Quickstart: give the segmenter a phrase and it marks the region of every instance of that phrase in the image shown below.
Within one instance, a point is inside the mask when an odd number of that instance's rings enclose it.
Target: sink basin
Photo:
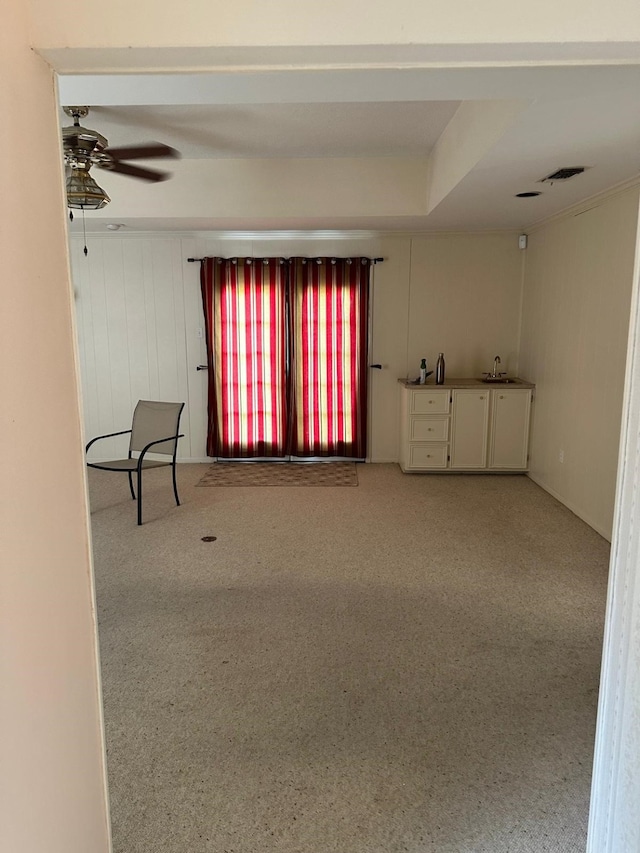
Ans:
[[[517,384],[520,380],[514,378],[502,377],[486,377],[481,380],[483,383],[496,384]]]

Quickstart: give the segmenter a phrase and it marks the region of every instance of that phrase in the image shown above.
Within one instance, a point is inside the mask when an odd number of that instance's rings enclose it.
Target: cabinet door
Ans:
[[[527,470],[527,463],[530,416],[531,394],[530,389],[514,389],[502,390],[492,389],[491,432],[489,454],[489,467],[510,470]]]
[[[472,469],[485,468],[487,463],[487,446],[489,403],[489,390],[453,390],[451,454],[450,468],[455,469]]]

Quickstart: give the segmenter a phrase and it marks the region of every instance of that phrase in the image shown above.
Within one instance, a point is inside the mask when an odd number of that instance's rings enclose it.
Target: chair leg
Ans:
[[[133,480],[132,473],[130,470],[128,473],[128,477],[131,495],[134,501],[136,497],[133,485]]]
[[[176,465],[174,460],[172,467],[173,488],[177,507],[181,505],[180,504],[177,488],[176,475]]]
[[[138,495],[137,502],[137,522],[138,526],[142,525],[142,474],[141,469],[138,469],[137,476],[137,491]]]

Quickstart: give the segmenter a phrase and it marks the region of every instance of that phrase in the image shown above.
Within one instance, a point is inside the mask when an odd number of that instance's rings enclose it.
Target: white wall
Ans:
[[[0,137],[0,197],[2,201],[0,305],[1,427],[3,454],[0,482],[1,531],[0,656],[0,764],[3,784],[0,799],[0,850],[14,853],[107,853],[109,843],[96,636],[71,291],[66,246],[60,150],[53,72],[30,49],[26,4],[20,0],[4,0],[0,33],[0,112],[3,121]]]
[[[523,254],[518,248],[517,235],[510,233],[482,234],[440,234],[414,239],[411,260],[411,282],[408,342],[408,360],[410,367],[416,368],[421,357],[427,356],[429,369],[433,368],[438,352],[444,351],[448,377],[473,377],[492,369],[495,355],[501,355],[502,369],[514,376],[518,374],[519,327]]]
[[[634,0],[616,0],[613,13],[607,5],[573,0],[539,0],[534,4],[513,3],[509,0],[485,0],[483,4],[471,5],[465,0],[398,0],[393,5],[383,0],[371,0],[364,15],[361,3],[354,0],[306,0],[302,12],[298,0],[273,0],[268,5],[242,0],[231,4],[222,0],[189,0],[181,5],[179,15],[170,6],[159,9],[156,0],[139,0],[135,3],[113,0],[109,16],[99,0],[86,0],[81,5],[71,0],[31,0],[34,44],[37,48],[58,48],[57,58],[63,68],[75,59],[85,66],[108,67],[111,47],[121,48],[120,66],[146,63],[146,67],[213,65],[217,54],[215,48],[253,45],[277,47],[360,46],[368,48],[356,59],[374,61],[376,56],[395,56],[387,50],[377,54],[370,49],[374,46],[433,44],[451,48],[480,45],[486,49],[474,55],[476,59],[489,56],[513,58],[514,54],[501,54],[495,48],[506,44],[522,46],[516,56],[521,59],[549,59],[545,44],[627,42],[640,39],[640,10]],[[279,61],[304,61],[304,53],[285,54]],[[152,48],[150,56],[141,57],[137,48]],[[451,58],[451,52],[437,52],[434,59]],[[85,49],[78,58],[73,55],[77,48]],[[346,60],[343,53],[333,61]]]
[[[587,847],[587,853],[636,853],[640,848],[640,822],[637,815],[640,798],[640,644],[640,540],[638,534],[638,494],[640,490],[640,349],[640,233],[639,229],[633,275],[628,351],[622,419],[619,467],[606,614],[592,783],[592,794]]]
[[[522,375],[536,384],[531,451],[531,477],[607,538],[611,537],[622,406],[639,191],[636,187],[599,202],[593,202],[589,209],[568,214],[531,232],[526,252],[520,365]]]
[[[185,315],[184,260],[179,240],[109,239],[89,239],[89,255],[84,257],[82,240],[71,240],[73,274],[86,432],[88,437],[125,429],[130,426],[133,408],[138,399],[188,400]],[[128,446],[128,437],[101,441],[95,458],[115,458]],[[180,456],[192,457],[189,407],[184,410],[181,426],[185,436],[179,444]]]
[[[89,256],[85,259],[80,238],[71,239],[86,428],[89,437],[127,427],[136,401],[144,397],[187,401],[183,424],[186,436],[179,445],[182,459],[206,459],[206,372],[196,372],[196,365],[206,362],[205,346],[197,331],[203,327],[198,264],[188,264],[187,257],[212,256],[366,255],[385,259],[375,267],[373,284],[371,363],[383,363],[383,371],[370,371],[370,457],[378,463],[398,460],[398,377],[417,376],[421,357],[427,357],[432,365],[441,348],[447,355],[448,375],[475,375],[489,369],[497,352],[511,372],[516,373],[521,285],[521,259],[516,234],[397,236],[333,239],[226,239],[205,235],[137,235],[116,233],[89,237]],[[100,454],[101,459],[122,451],[127,440],[115,439]]]

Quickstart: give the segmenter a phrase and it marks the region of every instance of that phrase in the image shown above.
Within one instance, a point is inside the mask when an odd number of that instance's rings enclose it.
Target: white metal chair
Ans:
[[[94,443],[102,439],[131,433],[128,456],[124,459],[101,462],[87,462],[88,467],[101,470],[127,472],[132,498],[136,500],[133,482],[133,474],[137,473],[137,524],[142,525],[142,473],[143,469],[171,466],[174,492],[176,505],[180,505],[176,481],[176,462],[177,442],[183,435],[178,433],[181,414],[185,404],[168,402],[139,400],[134,411],[131,429],[95,437],[86,446],[86,454]],[[147,452],[169,456],[171,460],[146,459]]]

